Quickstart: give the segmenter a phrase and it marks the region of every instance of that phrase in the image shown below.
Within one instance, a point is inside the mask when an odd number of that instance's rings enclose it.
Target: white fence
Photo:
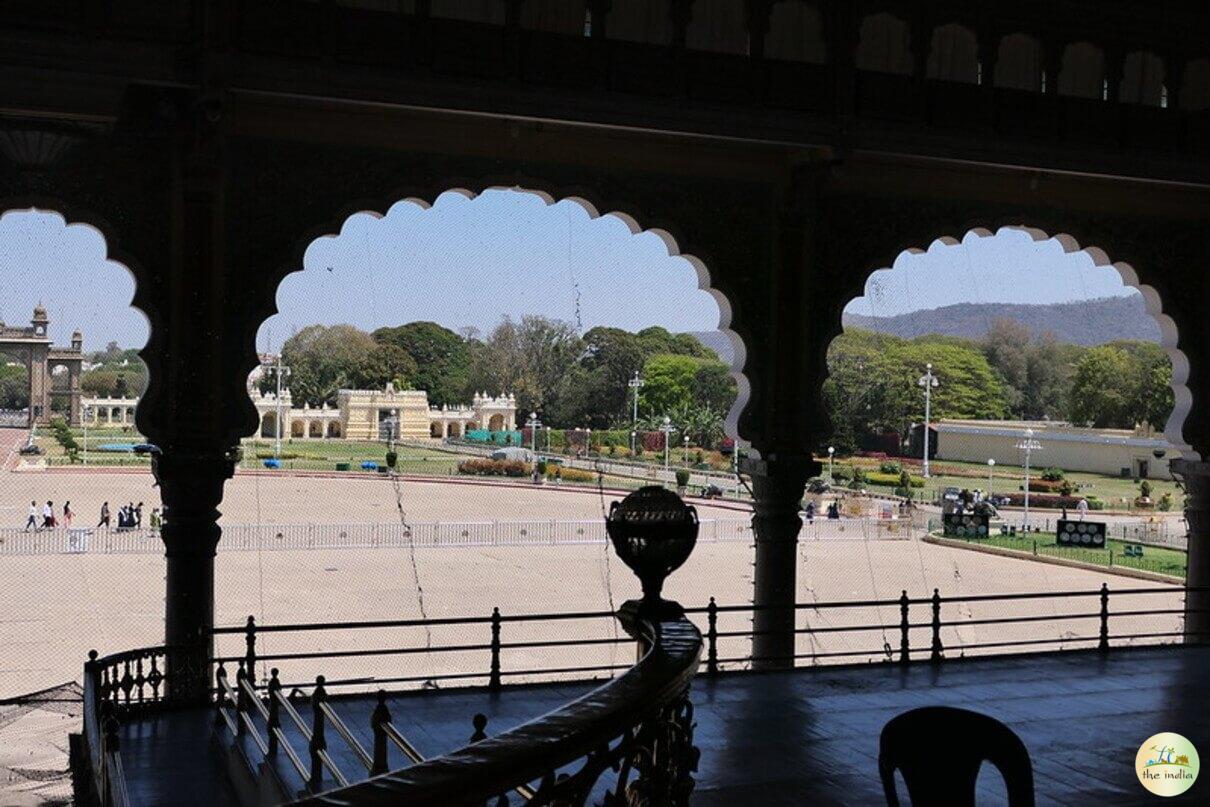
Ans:
[[[556,520],[445,522],[339,524],[223,525],[219,551],[373,549],[378,548],[572,545],[602,543],[607,537],[603,520]],[[0,556],[62,554],[161,554],[164,548],[157,533],[150,530],[62,529],[33,531],[0,528]],[[902,520],[849,519],[816,521],[803,524],[798,540],[902,540],[912,538],[911,524]],[[751,520],[747,517],[702,519],[699,542],[751,542],[752,536]]]

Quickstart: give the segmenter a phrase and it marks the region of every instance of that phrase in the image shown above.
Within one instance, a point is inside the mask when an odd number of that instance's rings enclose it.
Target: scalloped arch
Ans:
[[[729,371],[737,386],[736,399],[726,418],[725,427],[728,436],[745,443],[738,431],[739,420],[751,396],[751,384],[744,372],[747,361],[747,348],[741,336],[731,328],[732,306],[726,295],[715,286],[705,261],[690,253],[683,252],[675,237],[668,230],[658,227],[644,228],[633,215],[620,210],[601,213],[599,207],[584,196],[573,193],[558,195],[536,188],[516,185],[484,184],[482,190],[499,190],[534,195],[548,206],[564,201],[579,205],[592,220],[608,217],[618,220],[626,226],[631,235],[652,234],[663,243],[668,256],[681,258],[693,267],[697,280],[697,289],[710,295],[720,311],[717,329],[727,337],[731,345],[733,358]],[[416,196],[402,196],[388,207],[385,214],[374,209],[353,210],[345,214],[337,232],[322,232],[305,240],[299,264],[304,263],[306,253],[314,243],[324,239],[334,239],[343,235],[351,219],[358,216],[367,216],[380,220],[399,204],[412,204],[428,211],[434,203]],[[454,185],[436,195],[457,194],[469,200],[478,197],[482,191],[476,192],[463,185]],[[288,277],[302,272],[301,268],[289,272],[280,279],[277,285],[272,309],[261,322],[280,312],[277,296]]]
[[[967,230],[960,239],[947,235],[936,238],[925,248],[913,247],[903,250],[900,254],[923,254],[935,244],[952,246],[959,245],[969,236],[987,238],[1006,231],[1024,232],[1033,242],[1056,241],[1066,254],[1082,252],[1090,257],[1095,267],[1109,267],[1117,272],[1124,285],[1138,290],[1142,295],[1147,313],[1158,325],[1161,335],[1161,345],[1172,360],[1174,404],[1173,410],[1164,428],[1164,436],[1181,454],[1182,458],[1202,459],[1183,437],[1183,425],[1192,408],[1192,395],[1186,384],[1189,376],[1189,359],[1180,348],[1177,328],[1172,318],[1163,312],[1161,297],[1154,288],[1140,282],[1137,271],[1129,263],[1112,261],[1103,249],[1094,246],[1082,247],[1074,237],[1066,233],[1058,233],[1053,236],[1038,228],[1022,225],[1003,225],[994,233],[986,228],[976,227]],[[893,263],[891,267],[879,267],[868,272],[861,299],[874,272],[881,271],[895,271]]]

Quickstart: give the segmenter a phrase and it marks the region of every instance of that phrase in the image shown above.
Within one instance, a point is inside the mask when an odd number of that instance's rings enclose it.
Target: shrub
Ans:
[[[596,475],[589,471],[555,465],[548,468],[547,477],[554,479],[560,479],[570,482],[592,482],[596,480]]]
[[[870,485],[888,487],[907,487],[920,488],[924,487],[924,479],[919,477],[912,477],[905,471],[896,474],[877,472],[870,472],[863,475],[863,481]]]
[[[1150,497],[1152,492],[1152,484],[1147,480],[1143,480],[1140,485],[1140,497]]]
[[[690,474],[688,470],[682,469],[677,469],[675,473],[677,488],[683,488],[687,486],[689,482]]]
[[[1065,477],[1065,472],[1061,469],[1053,467],[1049,467],[1044,470],[1041,476],[1043,480],[1054,482],[1064,481]]]
[[[1160,498],[1157,506],[1160,511],[1168,511],[1172,509],[1174,501],[1171,493],[1165,492]]]
[[[1029,488],[1031,492],[1047,493],[1060,493],[1065,483],[1066,482],[1059,480],[1051,480],[1031,478],[1029,484]],[[1064,495],[1071,495],[1069,493]]]
[[[699,466],[704,465],[704,455],[702,450],[698,449],[695,454],[695,464]]]
[[[837,481],[845,481],[851,479],[853,475],[853,471],[851,466],[835,465],[833,466],[832,477]]]
[[[1103,501],[1095,497],[1088,497],[1086,500],[1090,510],[1102,510],[1106,509],[1106,503]]]
[[[891,474],[898,475],[903,469],[900,463],[892,461],[883,461],[879,467],[879,472],[883,474]]]
[[[283,460],[290,459],[298,459],[301,455],[290,452],[284,452],[279,455],[277,455],[270,451],[260,451],[255,454],[257,459],[272,459],[279,458]]]
[[[543,477],[547,476],[548,468],[548,462],[544,459],[539,459],[536,464],[536,470],[539,475]]]
[[[487,476],[504,476],[517,478],[527,476],[532,473],[532,467],[527,463],[515,460],[468,459],[458,464],[459,474]]]

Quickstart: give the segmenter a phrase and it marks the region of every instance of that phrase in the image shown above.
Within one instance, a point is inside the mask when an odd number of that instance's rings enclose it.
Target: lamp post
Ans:
[[[829,477],[831,482],[835,482],[833,470],[833,464],[835,449],[832,445],[827,448],[829,460]]]
[[[531,438],[532,450],[536,455],[537,449],[537,432],[540,425],[536,412],[531,412],[526,426],[531,430]]]
[[[987,461],[989,472],[988,492],[987,490],[989,500],[991,496],[993,473],[995,462],[994,458],[989,458]]]
[[[683,464],[687,466],[688,464],[688,454],[690,439],[688,435],[683,435]]]
[[[585,457],[588,457],[591,453],[592,449],[591,436],[592,431],[590,427],[585,427]]]
[[[637,443],[637,431],[632,429],[630,433],[630,446],[631,454],[633,457]]]
[[[671,420],[669,416],[664,416],[660,431],[664,433],[664,469],[667,470],[669,466],[669,447],[671,434],[677,430],[671,424]]]
[[[932,366],[930,362],[926,367],[926,373],[918,379],[918,385],[924,389],[925,401],[925,418],[923,434],[923,470],[922,474],[924,478],[930,478],[929,453],[929,427],[931,416],[931,390],[939,386],[938,378],[932,374]]]
[[[276,361],[272,368],[275,373],[275,457],[280,459],[283,430],[282,415],[282,385],[283,377],[288,377],[290,368],[282,364],[282,357],[280,353],[276,355]]]
[[[1023,434],[1023,438],[1015,447],[1024,452],[1024,506],[1023,527],[1024,531],[1029,532],[1030,475],[1031,452],[1042,449],[1041,444],[1034,439],[1034,430],[1028,427]]]
[[[83,443],[84,441],[82,460],[83,464],[87,466],[88,440],[88,422],[92,415],[93,411],[92,407],[88,406],[84,406],[82,410]]]
[[[640,377],[639,371],[635,370],[633,378],[628,381],[628,387],[633,390],[632,427],[632,429],[637,430],[637,418],[639,391],[645,384],[644,380]]]

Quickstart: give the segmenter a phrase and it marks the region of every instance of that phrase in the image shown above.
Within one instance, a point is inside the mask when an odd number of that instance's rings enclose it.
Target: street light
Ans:
[[[637,443],[636,444],[637,436],[637,430],[631,430],[630,435],[630,448],[632,456],[634,454]]]
[[[1042,449],[1041,444],[1034,439],[1034,431],[1028,427],[1023,434],[1023,438],[1015,447],[1025,452],[1024,464],[1024,514],[1023,527],[1024,531],[1029,532],[1030,473],[1031,452]]]
[[[684,435],[683,440],[683,449],[684,451],[683,464],[687,466],[688,464],[688,454],[690,439],[688,435]]]
[[[926,367],[926,373],[918,379],[918,385],[924,389],[925,401],[925,415],[923,445],[923,478],[930,478],[929,457],[929,427],[931,416],[931,390],[939,386],[938,378],[932,374],[932,366],[930,362]]]
[[[590,455],[592,450],[591,435],[592,430],[589,426],[585,430],[585,455],[586,457]]]
[[[271,366],[275,373],[276,390],[275,395],[275,457],[280,459],[281,451],[281,443],[283,431],[282,394],[282,382],[284,377],[288,377],[290,373],[290,367],[282,365],[282,356],[279,352],[276,357],[276,364]]]
[[[537,431],[541,424],[536,413],[537,412],[531,412],[529,419],[526,426],[531,430],[531,436],[532,450],[536,455],[537,449]]]
[[[635,370],[633,378],[628,381],[628,385],[633,391],[632,428],[637,430],[637,415],[639,394],[640,388],[645,385],[645,381],[641,378],[638,370]]]
[[[827,448],[829,459],[829,476],[830,480],[834,483],[835,482],[833,470],[833,464],[835,449],[832,445]]]
[[[676,428],[671,425],[671,420],[669,416],[664,416],[660,431],[664,433],[664,469],[667,470],[669,466],[669,451],[670,437],[671,433],[675,432]]]
[[[986,461],[989,469],[988,496],[990,500],[992,486],[993,470],[996,463],[994,458],[990,458]]]
[[[93,412],[93,408],[89,406],[84,406],[82,410],[83,442],[84,440],[82,464],[87,465],[88,441],[88,422],[91,417]]]

